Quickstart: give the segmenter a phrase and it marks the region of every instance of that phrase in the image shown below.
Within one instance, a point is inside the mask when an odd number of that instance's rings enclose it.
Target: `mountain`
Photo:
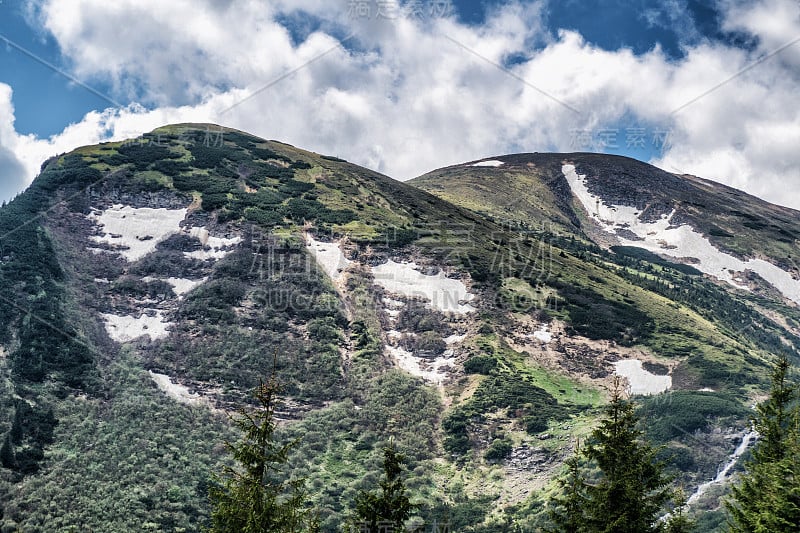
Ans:
[[[627,376],[651,440],[664,445],[664,457],[689,492],[709,481],[747,435],[749,407],[763,391],[773,354],[786,353],[798,361],[800,282],[792,254],[800,234],[798,213],[696,177],[674,175],[626,158],[593,154],[517,154],[443,168],[405,184],[342,160],[211,124],[181,124],[162,127],[137,139],[82,148],[47,161],[29,189],[0,210],[0,363],[1,498],[4,531],[197,531],[207,518],[209,473],[229,461],[223,442],[236,438],[227,416],[247,403],[259,379],[274,372],[286,388],[280,428],[281,439],[299,439],[286,475],[304,476],[325,528],[335,530],[347,515],[358,490],[376,485],[383,445],[390,436],[409,458],[408,482],[421,520],[447,522],[454,531],[506,531],[510,522],[532,532],[541,527],[543,505],[564,460],[594,425],[614,373]],[[692,504],[708,532],[720,524],[719,499],[724,482],[706,486]]]

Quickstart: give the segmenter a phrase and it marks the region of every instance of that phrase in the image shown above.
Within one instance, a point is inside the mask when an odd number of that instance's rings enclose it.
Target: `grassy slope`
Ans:
[[[576,214],[571,206],[569,188],[560,171],[562,163],[575,163],[578,173],[588,175],[590,191],[613,203],[637,204],[644,209],[644,214],[659,214],[677,208],[675,221],[689,224],[705,235],[720,249],[748,257],[767,257],[782,268],[800,273],[800,265],[795,263],[800,232],[800,217],[797,211],[772,204],[722,184],[687,175],[679,176],[627,157],[586,153],[520,154],[498,157],[506,163],[498,168],[459,165],[436,170],[408,182],[456,203],[489,215],[499,220],[542,223],[551,222],[576,233]]]

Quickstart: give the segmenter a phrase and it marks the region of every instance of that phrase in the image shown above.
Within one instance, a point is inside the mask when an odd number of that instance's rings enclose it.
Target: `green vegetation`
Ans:
[[[130,531],[200,531],[207,523],[209,509],[207,493],[209,475],[225,457],[221,442],[235,438],[224,418],[208,409],[189,407],[167,399],[153,384],[147,373],[141,370],[141,361],[128,350],[123,350],[118,359],[104,369],[107,391],[104,398],[70,395],[60,399],[48,397],[58,423],[54,426],[52,443],[44,447],[45,458],[36,474],[26,476],[22,482],[17,481],[14,471],[0,469],[0,505],[2,512],[0,527],[34,533],[48,533],[52,531],[107,531],[120,533]],[[40,398],[45,397],[46,391],[38,387]],[[37,405],[35,409],[48,411],[47,406]],[[23,436],[23,449],[31,441]]]
[[[752,424],[760,436],[752,452],[752,458],[746,465],[746,470],[737,484],[732,489],[732,498],[725,503],[731,516],[729,531],[737,533],[773,532],[777,533],[797,531],[800,527],[800,400],[798,384],[789,376],[791,366],[787,358],[780,357],[772,372],[772,384],[769,398],[759,405]]]
[[[483,375],[474,391],[467,399],[452,408],[443,419],[442,426],[445,431],[444,449],[464,460],[468,452],[475,446],[474,437],[476,430],[487,425],[490,418],[497,414],[512,420],[512,426],[532,436],[545,432],[553,424],[600,404],[601,400],[599,393],[590,387],[580,385],[568,377],[549,372],[526,361],[524,356],[511,349],[495,335],[487,333],[472,339],[469,358],[464,361],[464,372]],[[486,458],[495,461],[499,456],[507,453],[504,438]]]
[[[578,454],[567,462],[567,475],[561,480],[562,494],[555,499],[550,512],[556,531],[575,533],[638,533],[682,530],[687,532],[690,526],[683,515],[676,515],[676,522],[669,525],[670,520],[660,520],[674,494],[670,486],[670,480],[663,472],[663,465],[656,458],[657,450],[645,440],[643,432],[637,428],[638,421],[633,405],[622,398],[622,387],[617,377],[614,384],[610,401],[598,426]]]
[[[354,527],[365,526],[370,533],[378,533],[390,526],[399,530],[405,526],[405,521],[409,519],[413,511],[413,507],[408,496],[402,475],[405,456],[398,452],[393,442],[391,441],[384,449],[384,459],[383,463],[384,477],[380,483],[380,492],[362,491],[356,496]]]
[[[706,431],[713,425],[726,425],[747,417],[749,411],[738,399],[728,394],[692,391],[674,391],[655,396],[645,397],[639,401],[639,416],[647,421],[646,433],[649,438],[658,443],[665,443],[671,440],[693,434],[698,431]]]
[[[233,423],[244,435],[236,444],[226,443],[230,452],[239,467],[226,467],[222,475],[215,479],[210,488],[210,496],[214,507],[212,512],[210,533],[258,533],[266,531],[283,532],[311,532],[319,530],[319,526],[306,506],[304,480],[298,478],[287,483],[280,478],[280,469],[284,467],[293,443],[280,445],[274,441],[275,415],[280,387],[272,376],[266,383],[261,383],[254,394],[257,404],[257,410],[249,412],[243,409]]]

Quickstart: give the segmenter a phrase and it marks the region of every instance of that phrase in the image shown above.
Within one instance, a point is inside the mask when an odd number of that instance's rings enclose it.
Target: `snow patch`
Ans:
[[[174,291],[178,296],[182,296],[195,288],[205,282],[206,278],[196,280],[171,277],[164,280],[172,286]]]
[[[154,251],[157,244],[169,236],[180,231],[180,222],[187,216],[187,208],[173,210],[164,208],[136,208],[120,204],[116,204],[106,210],[89,214],[88,218],[101,227],[105,233],[101,236],[93,236],[89,238],[93,241],[110,245],[129,262],[133,262]],[[94,253],[96,248],[89,248]]]
[[[477,167],[498,167],[503,165],[504,163],[503,161],[495,160],[486,160],[476,163],[475,163],[470,166]]]
[[[672,379],[670,375],[662,376],[656,375],[649,372],[642,367],[642,362],[634,359],[617,361],[613,363],[616,375],[626,378],[629,382],[631,394],[642,395],[653,395],[670,389],[672,384]]]
[[[197,239],[203,246],[207,245],[209,237],[210,236],[208,230],[204,227],[192,227],[189,232],[190,236]]]
[[[760,259],[741,260],[736,257],[718,250],[707,238],[688,225],[673,226],[671,221],[675,211],[668,215],[663,215],[661,219],[651,223],[640,221],[639,212],[635,207],[627,206],[608,205],[600,198],[590,193],[586,184],[586,176],[577,174],[574,165],[562,165],[562,171],[572,190],[591,217],[607,232],[616,235],[621,244],[643,248],[652,252],[676,258],[696,258],[698,263],[691,265],[703,272],[743,290],[749,289],[745,286],[739,283],[736,274],[749,270],[755,272],[789,299],[800,304],[800,281],[793,278],[790,273],[767,261]],[[633,233],[642,240],[630,240],[618,234],[618,230],[624,229]]]
[[[203,245],[204,249],[190,252],[183,252],[184,256],[201,260],[218,260],[223,258],[232,252],[234,247],[242,241],[241,237],[226,238],[210,236],[208,230],[204,227],[193,227],[189,232],[190,236],[197,238],[199,242]]]
[[[410,352],[400,347],[387,346],[386,349],[399,367],[412,375],[422,378],[437,385],[441,385],[447,377],[447,373],[442,368],[453,365],[453,361],[452,357],[442,357],[432,360],[416,357]]]
[[[459,280],[449,278],[441,271],[435,275],[426,275],[418,271],[416,263],[398,263],[390,260],[385,263],[372,268],[375,282],[390,292],[410,297],[422,297],[431,303],[432,307],[441,311],[462,314],[473,312],[477,310],[467,303],[473,299],[474,295],[468,292],[466,285]]]
[[[544,343],[548,343],[552,341],[552,333],[548,329],[548,324],[543,324],[531,335],[536,339]]]
[[[448,345],[458,343],[463,341],[467,336],[466,334],[459,335],[457,334],[453,334],[443,339],[446,344]]]
[[[192,405],[197,405],[205,402],[199,394],[190,392],[188,388],[180,384],[173,382],[171,378],[166,375],[148,371],[149,374],[160,390],[170,397],[181,403]]]
[[[390,308],[402,308],[405,304],[405,302],[398,300],[386,297],[383,297],[382,300],[384,304],[385,307]]]
[[[163,311],[157,310],[153,310],[152,314],[144,313],[138,317],[132,316],[123,316],[111,314],[101,314],[104,321],[105,327],[110,337],[114,340],[120,343],[125,343],[146,335],[152,340],[156,340],[168,336],[167,327],[172,324],[164,320]]]
[[[206,281],[206,278],[195,280],[183,278],[170,277],[168,278],[159,278],[147,276],[141,279],[145,282],[158,281],[164,281],[168,283],[172,286],[173,290],[178,297],[182,296]]]
[[[307,247],[317,262],[332,280],[337,281],[341,279],[342,273],[351,263],[344,255],[338,242],[334,242],[328,243],[315,240],[309,233],[305,235]]]

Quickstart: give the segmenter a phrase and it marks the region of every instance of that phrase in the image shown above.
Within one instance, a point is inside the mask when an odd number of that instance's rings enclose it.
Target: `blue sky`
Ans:
[[[104,109],[109,103],[70,81],[65,77],[0,39],[0,81],[15,88],[16,125],[19,132],[48,136],[60,132],[67,124],[79,121],[91,109]],[[24,16],[24,7],[21,3],[6,1],[0,3],[0,33],[2,37],[14,42],[31,53],[61,69],[68,70],[60,55],[57,43],[39,28],[29,25]]]
[[[7,87],[8,101],[0,109],[0,163],[15,154],[31,179],[33,161],[57,150],[138,132],[138,128],[175,117],[219,122],[322,151],[327,149],[403,180],[444,164],[515,151],[605,151],[658,163],[669,170],[702,174],[774,199],[779,198],[761,166],[777,160],[776,177],[797,166],[786,148],[798,134],[797,116],[756,105],[760,98],[788,97],[797,87],[797,47],[791,45],[768,60],[762,59],[800,35],[800,13],[794,0],[658,0],[583,0],[516,2],[465,0],[453,2],[452,12],[433,0],[417,1],[420,17],[379,16],[377,2],[282,0],[260,4],[247,0],[225,3],[176,1],[167,6],[154,0],[109,2],[78,0],[67,10],[55,0],[0,1],[0,88]],[[22,178],[0,178],[0,196],[12,195]],[[218,111],[256,91],[260,94],[229,112]],[[677,113],[673,111],[709,89],[711,93]],[[376,124],[392,124],[389,133],[369,132]],[[740,121],[723,110],[730,104],[742,114]],[[713,88],[745,68],[747,72],[717,89]],[[262,85],[300,69],[264,91]],[[450,129],[469,130],[459,143]],[[297,124],[313,117],[324,126]],[[745,99],[730,88],[745,87]],[[174,19],[190,22],[176,27]]]

